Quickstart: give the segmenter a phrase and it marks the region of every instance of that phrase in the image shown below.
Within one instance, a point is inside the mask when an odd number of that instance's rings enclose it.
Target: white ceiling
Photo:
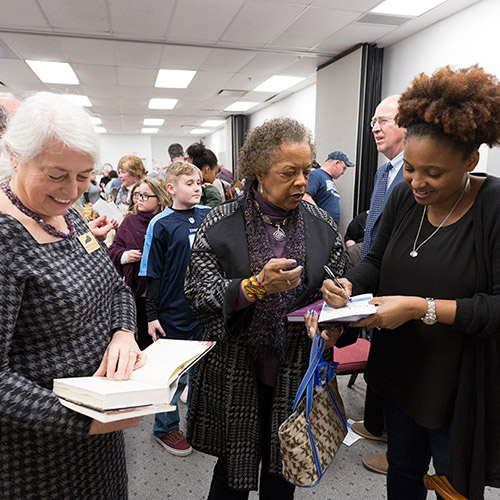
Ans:
[[[376,19],[374,24],[359,21],[382,0],[2,0],[0,8],[0,81],[0,92],[9,92],[21,99],[27,92],[45,90],[88,95],[93,105],[91,112],[102,119],[109,134],[139,134],[145,118],[166,118],[158,134],[176,137],[184,136],[207,119],[224,119],[230,114],[222,110],[237,100],[261,102],[251,113],[314,82],[317,67],[359,43],[375,43],[380,47],[388,46],[478,1],[474,0],[450,0],[416,19]],[[25,62],[28,59],[70,62],[79,79],[80,85],[55,85],[42,83]],[[196,75],[187,89],[160,89],[153,87],[159,68],[197,70]],[[251,91],[274,74],[306,77],[303,82],[277,95]],[[179,102],[172,111],[148,110],[147,105],[151,97],[178,98]],[[220,90],[240,90],[241,97],[219,96]]]

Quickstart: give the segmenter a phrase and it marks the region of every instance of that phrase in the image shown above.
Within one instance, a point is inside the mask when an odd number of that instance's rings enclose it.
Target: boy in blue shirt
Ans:
[[[199,225],[210,208],[198,205],[202,192],[202,179],[200,170],[192,164],[182,161],[169,166],[165,174],[165,182],[173,201],[172,205],[153,218],[148,226],[139,275],[149,277],[146,296],[146,308],[148,323],[148,332],[155,341],[162,337],[173,339],[195,339],[201,337],[202,326],[195,318],[184,296],[184,281],[192,244]],[[183,375],[179,381],[177,390],[171,402],[176,407],[175,411],[156,414],[153,432],[154,437],[167,451],[176,456],[185,456],[190,454],[192,450],[179,427],[179,416],[177,402],[187,383],[187,375]]]

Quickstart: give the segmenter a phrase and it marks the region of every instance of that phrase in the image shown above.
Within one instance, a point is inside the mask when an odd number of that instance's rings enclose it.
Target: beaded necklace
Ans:
[[[63,216],[69,230],[68,234],[59,230],[52,225],[46,222],[37,214],[25,206],[17,196],[13,192],[11,189],[8,181],[4,181],[0,186],[1,188],[8,198],[16,208],[39,224],[46,232],[56,237],[59,237],[65,239],[70,238],[74,238],[76,235],[74,224],[68,212]]]

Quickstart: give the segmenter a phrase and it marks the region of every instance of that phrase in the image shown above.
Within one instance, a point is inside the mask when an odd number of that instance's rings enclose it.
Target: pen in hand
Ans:
[[[338,280],[328,266],[323,266],[323,267],[328,276],[334,281],[335,285],[344,291],[345,291],[345,289],[341,283]],[[353,302],[352,301],[351,297],[348,297],[348,301],[351,302]]]

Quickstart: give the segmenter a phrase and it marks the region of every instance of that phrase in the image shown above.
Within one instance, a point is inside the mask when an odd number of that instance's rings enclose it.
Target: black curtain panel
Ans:
[[[383,49],[377,47],[373,44],[363,44],[362,63],[362,72],[360,86],[360,92],[358,124],[358,135],[356,157],[356,170],[354,194],[353,216],[369,208],[374,181],[374,177],[377,169],[378,154],[369,123],[381,98],[383,54]]]
[[[232,157],[233,173],[235,180],[239,180],[238,173],[238,167],[237,169],[238,162],[239,152],[244,142],[246,133],[248,128],[248,120],[246,115],[231,115],[231,131]]]

